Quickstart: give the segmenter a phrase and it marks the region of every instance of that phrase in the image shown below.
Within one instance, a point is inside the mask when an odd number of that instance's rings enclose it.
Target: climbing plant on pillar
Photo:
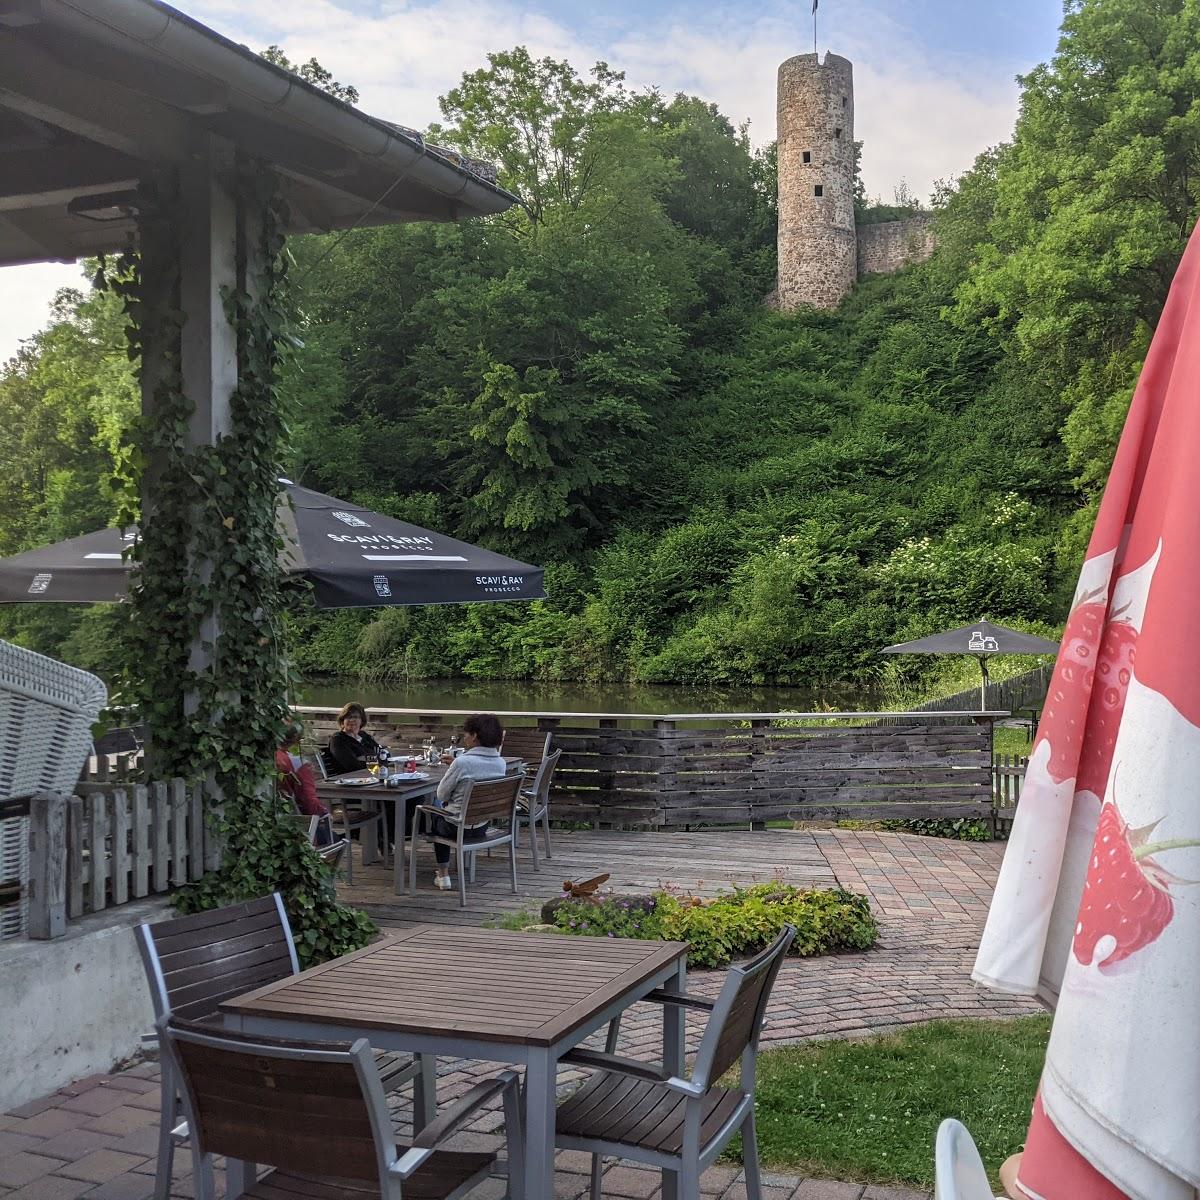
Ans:
[[[97,282],[120,293],[128,316],[129,354],[141,364],[144,410],[117,478],[130,524],[143,509],[130,592],[133,611],[119,691],[122,702],[138,710],[150,727],[154,774],[206,780],[213,801],[208,818],[218,825],[224,849],[221,867],[175,893],[176,907],[187,913],[279,891],[285,899],[302,963],[317,962],[365,944],[376,928],[365,915],[338,903],[327,869],[308,843],[274,785],[274,752],[287,722],[288,669],[283,644],[283,598],[275,517],[281,452],[287,428],[276,379],[287,348],[285,212],[274,175],[260,163],[239,160],[235,174],[236,282],[221,291],[225,316],[236,335],[237,381],[230,397],[228,428],[210,444],[196,444],[188,432],[194,405],[186,394],[182,372],[181,248],[179,186],[169,175],[144,182],[140,190],[138,239],[115,264],[102,264]]]

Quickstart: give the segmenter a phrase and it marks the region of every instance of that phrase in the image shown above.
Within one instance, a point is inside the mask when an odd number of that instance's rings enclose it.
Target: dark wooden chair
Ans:
[[[192,1022],[163,1018],[158,1025],[164,1056],[181,1087],[191,1143],[196,1200],[215,1200],[213,1157],[227,1157],[227,1200],[400,1200],[406,1193],[420,1200],[456,1200],[487,1178],[497,1164],[496,1153],[444,1151],[442,1144],[495,1095],[503,1096],[508,1133],[510,1174],[520,1170],[522,1144],[515,1072],[510,1071],[476,1086],[452,1108],[416,1135],[411,1149],[397,1146],[372,1052],[365,1038],[352,1043],[291,1041],[250,1036]],[[259,1164],[274,1168],[256,1182],[254,1169],[231,1171],[232,1163]]]
[[[541,823],[545,846],[545,855],[548,860],[552,858],[549,819],[549,791],[562,750],[556,750],[543,759],[537,770],[532,786],[521,791],[518,809],[518,836],[520,824],[526,824],[529,828],[534,871],[540,870],[539,854],[537,843],[537,825]]]
[[[204,1021],[220,1028],[219,1005],[225,1000],[297,973],[299,966],[289,922],[279,893],[260,899],[152,924],[141,923],[135,931],[151,992],[156,1019],[175,1017],[189,1021]],[[414,1085],[414,1126],[419,1129],[433,1119],[436,1102],[435,1062],[430,1058],[381,1052],[374,1058],[382,1089],[392,1091],[411,1081]],[[167,1200],[174,1149],[189,1137],[186,1123],[180,1124],[180,1090],[167,1059],[162,1059],[161,1098],[155,1200]]]
[[[520,758],[524,764],[528,775],[532,778],[542,761],[550,752],[553,733],[539,730],[518,728],[505,730],[501,748],[501,754],[508,758],[515,757]]]
[[[668,1076],[658,1065],[621,1058],[614,1053],[619,1023],[611,1024],[606,1052],[576,1049],[562,1056],[562,1062],[596,1069],[594,1074],[557,1109],[556,1146],[592,1153],[591,1200],[600,1200],[602,1159],[606,1155],[640,1161],[677,1174],[679,1200],[700,1200],[700,1174],[711,1165],[735,1133],[742,1132],[747,1200],[761,1200],[761,1185],[754,1119],[754,1095],[758,1039],[773,983],[796,931],[788,925],[770,947],[748,962],[731,968],[716,1002],[660,990],[649,995],[651,1001],[711,1012],[690,1079]],[[740,1078],[734,1087],[720,1087],[717,1082],[740,1061]]]
[[[454,851],[461,907],[466,907],[466,856],[471,855],[470,870],[473,882],[476,856],[479,851],[508,844],[512,893],[517,894],[516,845],[520,792],[525,780],[524,772],[520,772],[497,780],[471,782],[456,814],[448,814],[446,810],[432,805],[419,805],[414,809],[411,838],[409,892],[415,895],[417,875],[417,845],[419,840],[450,846]],[[489,827],[483,837],[467,841],[465,836],[468,829],[481,827],[490,822],[503,822],[503,827]],[[433,822],[439,817],[453,827],[453,836],[435,835]]]

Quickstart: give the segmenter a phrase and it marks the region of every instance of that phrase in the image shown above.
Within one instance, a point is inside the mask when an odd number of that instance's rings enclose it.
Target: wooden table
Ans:
[[[525,1200],[553,1200],[556,1075],[559,1058],[655,988],[684,991],[687,946],[682,943],[590,938],[463,928],[419,926],[399,932],[367,948],[223,1003],[220,1007],[233,1027],[254,1034],[330,1040],[366,1037],[374,1048],[477,1059],[524,1066]],[[670,1074],[681,1075],[684,1059],[683,1008],[669,1004],[664,1007],[663,1064]],[[664,1174],[664,1195],[670,1200],[673,1190]]]
[[[347,784],[348,780],[375,778],[366,770],[347,773],[317,782],[316,787],[318,798],[329,808],[334,804],[369,799],[375,802],[390,802],[396,806],[395,823],[398,850],[393,857],[393,887],[396,895],[405,895],[405,868],[402,842],[409,832],[404,826],[404,810],[401,805],[411,799],[432,797],[448,766],[418,764],[418,771],[429,776],[427,780],[405,783],[398,787],[388,787],[377,781],[367,785]],[[361,842],[362,862],[366,865],[377,861],[377,849],[373,839],[363,838]],[[523,765],[522,759],[505,757],[509,772]]]

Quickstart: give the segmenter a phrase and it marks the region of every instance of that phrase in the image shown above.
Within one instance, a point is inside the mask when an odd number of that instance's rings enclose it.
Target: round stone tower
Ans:
[[[854,104],[852,62],[828,52],[822,64],[817,54],[803,54],[788,59],[779,66],[777,98],[778,206],[778,307],[791,312],[803,304],[833,309],[851,289],[857,277],[857,249],[853,200],[854,178]]]

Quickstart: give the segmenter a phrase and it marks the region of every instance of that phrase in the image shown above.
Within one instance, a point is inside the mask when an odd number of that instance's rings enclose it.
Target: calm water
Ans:
[[[692,687],[677,685],[554,683],[524,681],[434,680],[368,683],[354,678],[324,679],[304,684],[296,700],[302,704],[337,707],[353,698],[369,708],[378,707],[553,712],[667,713],[742,712],[802,712],[826,710],[874,711],[882,702],[880,697],[862,689],[834,688],[817,691],[795,687]]]

